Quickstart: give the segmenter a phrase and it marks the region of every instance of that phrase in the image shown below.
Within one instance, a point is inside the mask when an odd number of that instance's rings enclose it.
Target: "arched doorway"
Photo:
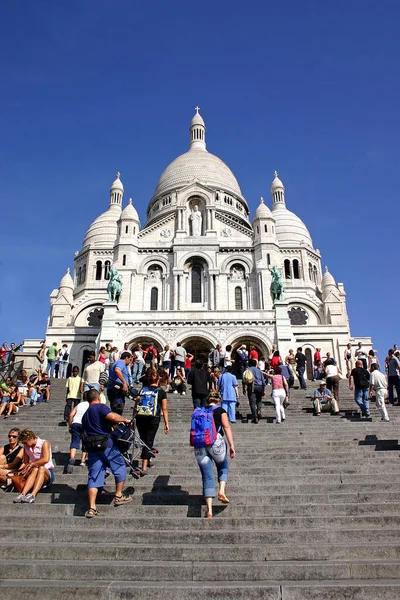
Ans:
[[[208,357],[210,351],[213,346],[213,344],[206,339],[198,336],[190,336],[190,337],[182,339],[182,345],[188,353],[192,354],[194,358],[192,362],[194,364],[196,360],[200,360],[204,363],[207,363]]]
[[[269,349],[264,342],[255,337],[250,335],[245,337],[244,335],[234,340],[231,344],[232,346],[232,357],[234,361],[236,356],[236,351],[244,344],[248,353],[249,353],[251,347],[254,347],[257,352],[260,359],[263,357],[265,361],[268,359]]]
[[[143,350],[144,350],[153,342],[159,354],[164,348],[156,339],[155,341],[154,337],[143,335],[145,336],[139,336],[130,341],[129,342],[129,350],[130,352],[134,352],[138,344],[141,344]]]

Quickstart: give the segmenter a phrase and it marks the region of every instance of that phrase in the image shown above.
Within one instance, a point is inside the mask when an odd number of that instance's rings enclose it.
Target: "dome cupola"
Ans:
[[[273,218],[271,211],[267,205],[265,204],[264,199],[262,196],[260,199],[260,203],[257,208],[254,217],[253,221],[254,220],[261,218]]]
[[[126,207],[123,210],[121,214],[120,219],[121,221],[126,220],[133,220],[139,222],[139,217],[137,212],[135,208],[132,203],[132,198],[130,198],[128,203]]]
[[[285,190],[284,186],[282,182],[278,177],[278,173],[275,169],[274,175],[274,179],[271,185],[271,189],[270,190],[274,204],[280,203],[285,204],[285,199],[284,194]]]
[[[203,119],[199,113],[200,107],[195,107],[196,113],[193,117],[189,128],[190,134],[190,148],[195,148],[201,150],[206,150],[205,133],[206,129],[205,124]]]
[[[60,290],[66,288],[64,289],[69,289],[73,290],[74,289],[74,285],[72,277],[70,273],[70,269],[68,268],[65,275],[63,277],[60,282],[59,287]]]
[[[120,174],[118,171],[117,176],[110,189],[110,202],[108,210],[104,212],[93,221],[86,233],[82,247],[90,245],[101,247],[113,247],[115,241],[117,236],[117,223],[121,214],[123,193],[124,191],[123,185],[120,179]]]

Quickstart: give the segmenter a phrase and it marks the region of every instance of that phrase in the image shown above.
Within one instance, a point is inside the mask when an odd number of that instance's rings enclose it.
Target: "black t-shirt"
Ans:
[[[189,383],[192,384],[192,397],[195,398],[197,394],[203,395],[204,396],[208,394],[209,390],[209,386],[211,379],[208,372],[204,369],[196,369],[189,374]]]
[[[296,362],[298,367],[302,367],[301,368],[306,366],[306,358],[304,354],[299,352],[297,352],[295,356]]]
[[[6,462],[7,464],[11,464],[17,456],[20,451],[23,448],[17,444],[17,446],[12,451],[10,444],[5,444],[4,447],[4,454],[6,458]]]
[[[363,368],[357,367],[353,369],[351,373],[351,377],[353,377],[354,381],[355,389],[367,389],[369,386],[369,382],[370,376],[369,372],[365,369]]]
[[[222,425],[222,416],[223,414],[227,414],[225,410],[221,407],[220,407],[213,409],[213,416],[215,425],[217,430],[221,435],[222,436],[224,436],[224,431]]]

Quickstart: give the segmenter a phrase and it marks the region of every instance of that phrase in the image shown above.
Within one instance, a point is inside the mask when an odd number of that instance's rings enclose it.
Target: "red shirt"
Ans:
[[[258,361],[258,352],[254,349],[250,351],[249,355],[249,359],[253,359]]]
[[[319,351],[316,351],[314,354],[314,364],[321,361],[321,356]]]
[[[271,359],[271,367],[274,368],[279,365],[279,364],[281,360],[279,356],[273,356]]]

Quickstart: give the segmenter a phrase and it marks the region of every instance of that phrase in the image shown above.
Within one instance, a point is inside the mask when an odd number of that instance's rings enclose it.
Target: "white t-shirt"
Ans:
[[[77,405],[76,413],[75,414],[72,421],[72,424],[82,424],[82,420],[83,416],[89,407],[89,402],[85,401],[83,401]]]
[[[166,350],[161,353],[161,358],[163,362],[166,361],[171,361],[171,352],[170,350]]]
[[[186,356],[187,354],[186,349],[181,346],[177,346],[175,350],[175,356],[176,360],[181,362],[185,362]]]
[[[95,361],[94,363],[88,363],[85,368],[83,375],[83,379],[85,383],[92,384],[98,384],[100,375],[104,370],[104,364],[99,361]]]
[[[143,355],[143,350],[138,350],[134,352],[134,357],[135,355],[134,362],[140,363],[142,363],[144,362]]]
[[[330,377],[338,375],[338,369],[336,365],[329,365],[327,366],[326,367],[326,377]]]
[[[261,371],[265,371],[265,361],[261,360],[259,360],[258,363],[258,367]]]
[[[367,356],[365,351],[364,350],[362,346],[360,347],[358,347],[355,351],[355,356],[358,358],[363,358]]]
[[[224,367],[225,367],[232,364],[231,355],[231,353],[227,351],[225,351],[224,356]]]
[[[374,370],[370,375],[370,385],[372,385],[373,386],[375,390],[380,389],[387,389],[387,380],[385,374],[377,370]]]

